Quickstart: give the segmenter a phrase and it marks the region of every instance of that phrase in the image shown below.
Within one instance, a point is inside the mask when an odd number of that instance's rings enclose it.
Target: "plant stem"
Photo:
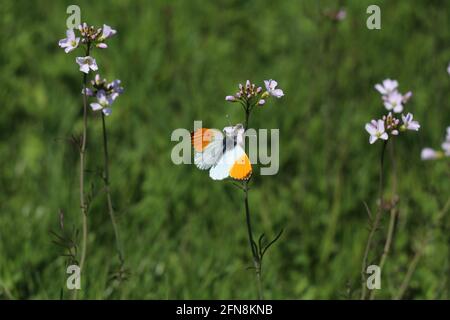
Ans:
[[[82,219],[82,235],[81,254],[79,266],[80,270],[80,277],[84,270],[84,266],[86,257],[87,245],[88,230],[87,209],[87,202],[85,198],[85,194],[84,187],[85,181],[84,177],[85,169],[85,158],[87,138],[87,124],[88,120],[87,99],[87,74],[84,72],[83,77],[83,128],[80,146],[79,149],[80,158],[79,179],[79,184],[80,204]],[[90,43],[87,43],[86,56],[89,56],[90,52]],[[74,290],[73,299],[77,299],[78,290]]]
[[[380,260],[379,267],[380,275],[382,275],[382,271],[388,255],[389,254],[392,241],[397,214],[397,211],[394,207],[392,210],[391,208],[390,220],[388,229],[388,233],[383,252],[382,256]],[[376,290],[372,290],[370,294],[370,299],[372,300],[374,299]]]
[[[366,279],[365,275],[367,264],[368,256],[372,245],[373,239],[375,233],[378,228],[383,210],[383,180],[384,162],[384,158],[387,141],[384,141],[382,148],[380,160],[379,188],[379,201],[380,201],[375,218],[371,226],[366,246],[362,263],[361,274],[362,285],[361,300],[364,300],[366,297]]]
[[[257,283],[258,299],[262,300],[263,298],[262,279],[261,274],[261,262],[257,247],[255,242],[253,238],[253,234],[251,224],[251,219],[249,206],[248,201],[248,192],[249,190],[248,185],[250,180],[243,181],[244,199],[246,215],[246,219],[248,235],[249,243],[252,253]],[[245,121],[244,128],[245,132],[248,128],[251,111],[251,106],[247,101],[245,108]]]
[[[252,232],[250,212],[248,202],[248,180],[243,183],[244,187],[244,198],[246,214],[247,231],[248,231],[249,244],[252,252],[254,265],[257,281],[258,299],[261,300],[263,299],[262,281],[261,276],[261,265],[259,256],[257,251],[256,244],[253,238],[253,234]]]
[[[391,157],[393,177],[393,195],[391,207],[390,212],[390,219],[388,228],[388,232],[382,256],[379,265],[380,275],[382,275],[382,271],[388,255],[390,251],[390,248],[392,244],[395,227],[396,222],[398,215],[398,210],[396,207],[398,199],[397,192],[397,174],[395,157],[394,148],[394,143],[391,143],[389,146],[390,155]],[[372,300],[375,298],[376,290],[372,290],[370,294],[370,299]]]
[[[108,211],[110,217],[114,232],[116,244],[116,248],[121,267],[124,263],[124,258],[120,240],[119,235],[118,229],[115,217],[110,190],[109,165],[108,144],[106,127],[105,116],[102,112],[103,143],[104,149],[104,178],[103,176],[105,187],[105,191],[107,199]]]
[[[80,263],[80,274],[83,270],[86,256],[87,242],[88,223],[87,222],[87,204],[85,199],[84,186],[85,161],[85,157],[87,137],[87,123],[88,119],[87,114],[87,94],[86,90],[87,86],[87,75],[85,72],[83,75],[83,87],[84,91],[83,98],[83,128],[82,139],[80,149],[80,180],[79,182],[80,204],[82,216],[82,224],[83,228],[82,235],[82,243]],[[90,48],[89,42],[87,45],[86,56],[89,56]]]

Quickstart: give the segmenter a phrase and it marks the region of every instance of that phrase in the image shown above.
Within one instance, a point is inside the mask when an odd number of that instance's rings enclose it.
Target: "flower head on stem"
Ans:
[[[86,93],[87,91],[89,96],[94,96],[97,98],[97,102],[94,102],[90,104],[93,111],[101,110],[105,116],[109,116],[112,112],[111,106],[118,96],[123,93],[123,87],[121,87],[121,81],[117,79],[109,83],[108,83],[106,79],[102,79],[98,73],[91,82],[93,88],[87,88]]]
[[[388,207],[383,199],[384,189],[384,159],[386,147],[390,138],[395,136],[399,136],[401,132],[409,130],[414,131],[418,131],[420,127],[419,123],[413,119],[413,113],[408,113],[405,115],[401,115],[402,122],[392,113],[400,113],[404,110],[404,105],[412,96],[411,91],[404,95],[397,91],[398,85],[397,80],[385,79],[382,84],[375,85],[376,90],[381,93],[384,106],[390,113],[377,120],[373,120],[365,125],[365,129],[370,134],[369,143],[373,144],[379,139],[383,140],[380,162],[379,185],[379,202],[374,220],[367,206],[366,207],[370,217],[371,226],[363,257],[361,272],[362,287],[361,294],[361,299],[366,299],[366,268],[375,233],[378,229],[381,222],[382,213],[386,210],[390,210],[390,220],[383,252],[379,263],[380,273],[387,259],[393,239],[395,222],[398,216],[398,210],[396,206],[398,199],[396,192],[396,169],[393,143],[389,143],[394,179],[393,185],[394,195],[391,202]],[[375,289],[369,295],[371,300],[375,297]],[[427,150],[428,156],[430,156],[429,150]]]
[[[413,120],[413,113],[408,113],[405,115],[401,114],[402,122],[400,125],[400,119],[396,118],[393,113],[401,113],[404,108],[404,104],[412,97],[412,92],[409,92],[404,95],[400,94],[397,90],[398,84],[397,80],[385,79],[382,84],[378,84],[374,87],[382,94],[382,98],[385,108],[390,112],[386,115],[382,116],[382,118],[377,120],[373,120],[365,125],[365,130],[370,134],[369,143],[371,144],[375,143],[378,139],[384,140],[388,140],[390,136],[398,136],[402,132],[407,130],[418,131],[420,127],[419,121]]]
[[[244,133],[249,127],[249,121],[251,113],[254,107],[265,105],[267,99],[272,96],[278,98],[284,97],[284,93],[281,89],[277,88],[278,83],[274,80],[264,80],[266,91],[263,92],[262,87],[256,85],[247,80],[245,85],[239,84],[239,91],[232,95],[226,96],[225,100],[231,102],[239,102],[243,107],[245,114],[245,118]],[[244,190],[244,200],[247,228],[249,243],[253,258],[254,268],[256,274],[258,289],[258,298],[263,300],[263,291],[261,269],[262,271],[262,262],[264,255],[270,246],[272,245],[280,238],[282,231],[271,241],[267,244],[263,246],[264,233],[259,238],[257,243],[254,239],[251,221],[250,209],[248,200],[249,196],[249,186],[250,178],[242,181],[242,185],[237,185],[239,189]]]

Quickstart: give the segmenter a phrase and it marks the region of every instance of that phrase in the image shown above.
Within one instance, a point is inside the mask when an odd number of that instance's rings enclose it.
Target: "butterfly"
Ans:
[[[204,128],[198,129],[191,134],[191,142],[195,151],[194,162],[197,167],[202,170],[209,170],[209,176],[214,180],[222,180],[228,177],[238,180],[245,180],[249,179],[252,173],[252,167],[249,159],[244,150],[244,136],[245,130],[242,124],[238,124],[234,126],[226,127],[221,131],[216,129]]]

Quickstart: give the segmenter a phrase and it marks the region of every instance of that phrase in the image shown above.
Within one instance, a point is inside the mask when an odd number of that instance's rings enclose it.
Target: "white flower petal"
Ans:
[[[384,121],[380,119],[377,123],[378,131],[381,133],[385,131]]]
[[[380,84],[376,84],[375,87],[376,90],[383,95],[385,95],[387,93],[383,86]]]
[[[89,65],[87,64],[84,64],[80,65],[80,71],[85,73],[88,74],[89,72]]]
[[[91,103],[90,105],[93,111],[94,109],[94,111],[101,110],[103,107],[98,103]]]
[[[375,127],[370,123],[367,123],[365,126],[365,130],[371,135],[375,135],[377,131]]]
[[[437,153],[434,149],[430,148],[423,148],[421,152],[421,159],[424,160],[433,160],[437,158]]]

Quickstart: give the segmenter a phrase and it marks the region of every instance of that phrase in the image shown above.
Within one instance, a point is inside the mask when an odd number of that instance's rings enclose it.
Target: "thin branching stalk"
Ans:
[[[103,178],[105,187],[104,185],[107,200],[108,210],[109,215],[111,220],[115,237],[117,254],[120,262],[120,267],[122,267],[124,263],[124,257],[122,248],[119,236],[119,233],[115,217],[114,209],[112,203],[112,199],[110,189],[109,161],[107,132],[106,127],[105,115],[102,112],[103,143],[104,151],[104,174]]]
[[[253,234],[251,224],[251,219],[248,201],[248,180],[243,183],[244,187],[244,198],[246,214],[247,232],[248,230],[249,243],[252,252],[253,258],[254,267],[257,280],[258,299],[261,300],[263,299],[262,281],[261,276],[261,263],[256,244],[253,238]]]
[[[380,201],[374,221],[371,221],[371,226],[363,258],[361,272],[362,290],[361,294],[361,298],[363,301],[366,297],[366,274],[367,262],[369,254],[372,244],[375,233],[378,228],[381,218],[383,211],[383,203],[384,183],[383,179],[384,171],[384,159],[387,142],[388,141],[384,141],[382,148],[380,160],[379,188],[379,201]]]
[[[388,231],[382,255],[379,264],[378,264],[381,276],[383,274],[382,271],[388,257],[393,240],[396,222],[399,215],[397,204],[398,200],[397,189],[397,171],[396,164],[394,146],[393,141],[389,146],[391,161],[392,165],[393,181],[392,186],[393,184],[393,194],[391,206],[390,211],[390,218],[388,227]],[[372,290],[370,294],[370,299],[373,300],[376,294],[376,290]]]
[[[85,72],[83,75],[83,128],[81,140],[79,147],[80,160],[79,177],[79,184],[80,204],[82,219],[82,235],[81,254],[79,266],[81,275],[84,270],[84,266],[85,264],[87,247],[88,229],[88,204],[86,200],[84,187],[85,183],[85,158],[87,139],[88,112],[87,103],[87,75]],[[91,43],[87,42],[86,56],[89,56]],[[78,290],[75,290],[73,296],[75,300],[77,297]]]
[[[82,272],[84,267],[86,257],[87,243],[88,226],[87,215],[87,202],[85,198],[84,184],[85,184],[84,178],[85,168],[85,157],[87,138],[87,123],[88,119],[87,98],[87,74],[84,74],[83,77],[83,119],[83,131],[81,140],[80,151],[80,179],[79,183],[80,203],[82,218],[82,244],[81,249],[80,268],[80,272]],[[90,52],[90,43],[87,44],[86,56],[89,56]]]
[[[258,248],[255,241],[254,241],[252,228],[251,225],[251,218],[249,206],[248,201],[249,185],[250,179],[243,181],[244,201],[245,205],[246,217],[247,229],[248,233],[249,243],[252,253],[255,272],[257,280],[258,299],[261,300],[263,299],[262,279],[261,274],[261,262],[260,257],[258,253]],[[249,125],[249,121],[251,112],[251,105],[247,102],[245,109],[245,120],[244,129],[247,130]]]

